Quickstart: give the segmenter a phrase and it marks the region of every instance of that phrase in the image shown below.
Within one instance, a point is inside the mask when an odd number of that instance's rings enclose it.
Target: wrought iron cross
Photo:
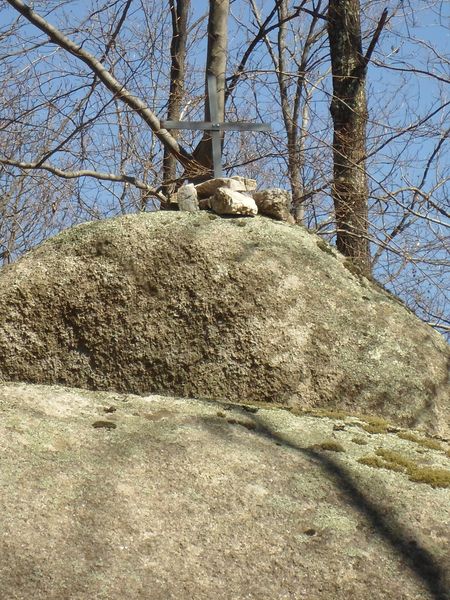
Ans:
[[[264,123],[236,122],[219,122],[219,115],[217,86],[217,78],[209,73],[207,78],[210,114],[211,122],[193,121],[162,121],[161,126],[167,129],[203,130],[210,133],[212,142],[212,160],[215,178],[223,177],[222,162],[222,148],[221,133],[225,131],[270,131],[271,126]]]

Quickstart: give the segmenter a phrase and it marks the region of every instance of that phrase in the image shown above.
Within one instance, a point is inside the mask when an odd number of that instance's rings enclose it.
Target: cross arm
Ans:
[[[270,131],[271,129],[270,125],[262,123],[232,122],[223,123],[223,122],[218,123],[199,121],[177,121],[163,120],[161,122],[161,126],[166,129],[200,130],[211,131]]]

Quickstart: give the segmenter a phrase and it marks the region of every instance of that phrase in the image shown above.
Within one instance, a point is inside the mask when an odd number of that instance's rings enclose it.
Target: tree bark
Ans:
[[[359,0],[330,0],[328,12],[328,31],[333,80],[333,97],[330,108],[334,127],[333,147],[334,169],[334,177],[332,191],[337,228],[337,247],[342,253],[350,258],[359,272],[368,275],[370,271],[370,255],[368,235],[368,187],[365,167],[366,147],[367,104],[365,90],[366,70],[367,62],[362,53]]]
[[[176,121],[180,120],[181,108],[184,93],[187,32],[188,17],[190,6],[190,0],[169,0],[172,22],[171,59],[170,88],[168,105],[167,120],[172,120]],[[163,167],[163,178],[162,191],[165,197],[169,197],[175,190],[176,170],[177,161],[174,155],[165,146],[164,150]],[[178,139],[179,132],[175,129],[172,134],[175,139]]]
[[[225,93],[225,79],[227,59],[228,32],[229,0],[210,0],[210,4],[207,31],[208,36],[206,65],[205,92],[206,99],[205,104],[205,120],[210,122],[209,98],[207,80],[208,73],[214,75],[217,79],[218,114],[220,121],[224,121]],[[194,152],[194,156],[197,162],[205,166],[209,170],[204,178],[209,180],[213,175],[212,152],[212,145],[210,137],[206,132],[201,141]]]

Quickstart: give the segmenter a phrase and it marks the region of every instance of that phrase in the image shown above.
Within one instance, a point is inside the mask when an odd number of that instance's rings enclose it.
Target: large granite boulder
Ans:
[[[49,240],[0,272],[0,379],[41,383],[57,383],[100,390],[214,398],[230,401],[254,400],[296,407],[317,407],[383,416],[400,425],[419,426],[448,436],[450,419],[448,376],[449,348],[441,336],[417,318],[383,289],[353,274],[342,257],[318,237],[301,228],[258,216],[254,218],[222,218],[203,212],[159,213],[128,216],[79,225]]]

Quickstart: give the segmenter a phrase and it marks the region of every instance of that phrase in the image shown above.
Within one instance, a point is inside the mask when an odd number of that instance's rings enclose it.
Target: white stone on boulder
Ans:
[[[226,188],[218,188],[210,203],[212,210],[218,214],[239,214],[249,216],[256,216],[258,212],[258,208],[253,198],[236,191]]]
[[[251,194],[258,208],[259,213],[273,218],[278,220],[285,221],[289,223],[295,223],[295,220],[289,211],[289,209],[291,202],[291,196],[289,192],[285,190],[276,188],[258,191]]]
[[[199,204],[196,190],[195,185],[191,183],[180,187],[177,193],[177,199],[180,212],[181,211],[194,212],[199,210]]]
[[[211,179],[201,183],[196,186],[197,194],[200,199],[207,198],[214,195],[219,188],[227,188],[234,191],[241,192],[253,191],[256,187],[256,181],[254,180],[244,178],[237,176],[235,176],[231,178],[225,178],[227,177]]]

